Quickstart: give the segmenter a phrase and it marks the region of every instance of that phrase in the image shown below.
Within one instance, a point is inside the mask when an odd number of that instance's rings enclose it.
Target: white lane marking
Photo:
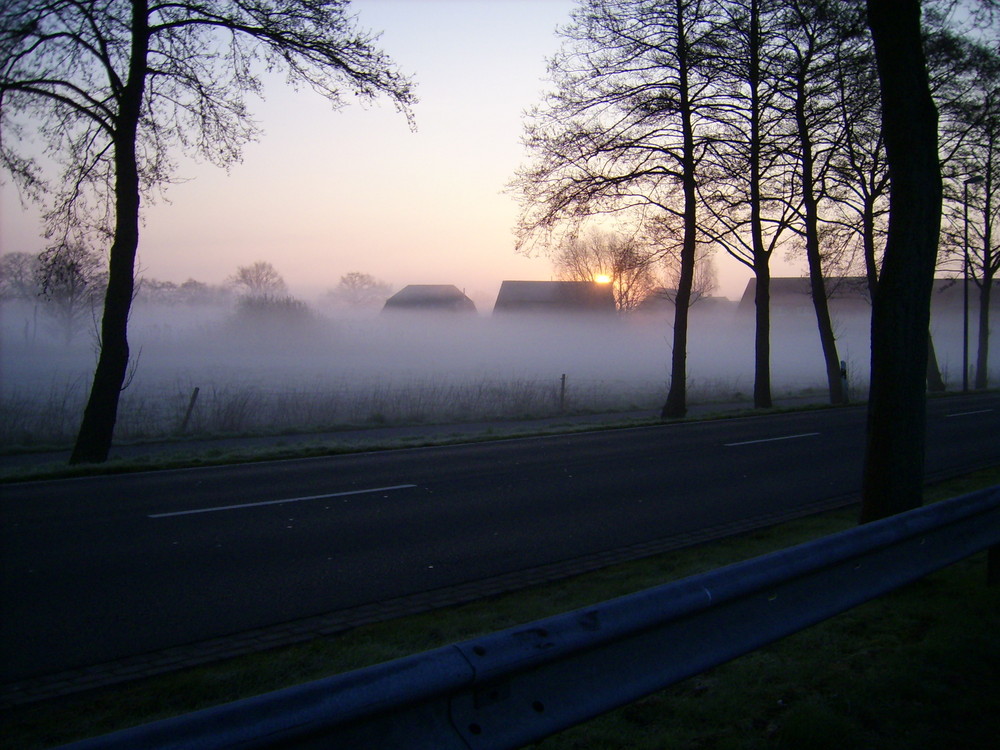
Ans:
[[[947,414],[945,418],[956,417],[974,415],[990,413],[995,410],[991,409],[986,409],[975,411],[956,413]]]
[[[375,488],[318,495],[241,504],[205,508],[182,511],[153,514],[148,515],[148,518],[162,518],[247,508],[314,500],[390,491],[413,488],[418,485],[412,484],[399,485]]]
[[[821,434],[817,432],[813,432],[766,439],[762,439],[747,441],[724,444],[724,447],[731,447],[762,443],[772,442],[786,440],[815,436]]]

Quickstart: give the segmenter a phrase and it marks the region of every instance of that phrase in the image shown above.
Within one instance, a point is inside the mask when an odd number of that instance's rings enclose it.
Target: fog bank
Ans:
[[[545,416],[565,411],[607,411],[660,408],[669,384],[672,332],[669,314],[594,317],[525,315],[513,316],[320,312],[301,307],[260,315],[219,307],[160,307],[136,304],[130,329],[134,368],[123,396],[116,436],[120,440],[155,437],[178,432],[195,387],[200,393],[186,430],[192,434],[314,430],[346,425]],[[73,345],[65,346],[35,318],[32,306],[4,304],[0,345],[0,398],[4,420],[0,441],[6,446],[70,440],[76,430],[96,360],[92,333],[79,335]],[[753,389],[753,315],[740,314],[734,304],[692,309],[688,358],[689,402],[748,400]],[[774,396],[826,390],[825,371],[814,318],[805,311],[777,311],[772,326],[772,381]],[[839,355],[847,364],[853,399],[865,397],[869,354],[867,314],[837,319]],[[961,385],[961,319],[938,317],[932,328],[942,373],[952,390]],[[990,367],[996,373],[996,353]]]

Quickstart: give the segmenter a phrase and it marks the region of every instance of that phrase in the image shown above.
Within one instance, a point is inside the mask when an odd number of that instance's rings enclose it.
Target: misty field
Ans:
[[[184,432],[191,435],[307,432],[349,426],[545,417],[563,412],[609,412],[658,408],[665,397],[669,374],[671,332],[669,318],[658,314],[608,318],[412,314],[404,316],[296,309],[293,314],[240,316],[232,308],[135,306],[130,325],[134,366],[121,402],[116,437],[119,441],[148,440],[179,434],[195,388],[200,390]],[[0,370],[0,447],[68,444],[76,432],[96,361],[94,334],[83,330],[69,347],[44,325],[33,306],[3,305]],[[689,354],[689,402],[748,400],[753,387],[753,317],[739,314],[735,306],[692,309]],[[814,321],[808,313],[775,314],[772,337],[772,375],[774,396],[825,391],[825,374]],[[848,364],[852,399],[865,397],[868,359],[867,321],[861,316],[837,322],[839,354]],[[941,370],[953,389],[961,381],[961,320],[934,323]]]

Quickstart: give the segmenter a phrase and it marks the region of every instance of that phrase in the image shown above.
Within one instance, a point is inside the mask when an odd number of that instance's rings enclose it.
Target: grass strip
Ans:
[[[0,467],[0,484],[135,473],[142,472],[314,458],[368,452],[445,446],[516,439],[657,426],[672,423],[697,422],[839,408],[825,404],[813,404],[803,406],[721,411],[674,419],[627,417],[606,414],[596,421],[555,423],[533,427],[508,420],[480,430],[466,431],[459,422],[453,431],[446,433],[371,438],[355,436],[349,439],[326,433],[314,440],[289,442],[280,435],[254,435],[218,437],[219,446],[210,446],[210,439],[198,439],[198,449],[191,451],[182,440],[149,444],[156,447],[149,453],[138,457],[112,458],[102,463],[73,465],[55,460],[28,466]],[[235,447],[227,441],[242,439],[249,441],[245,447]],[[18,451],[0,451],[0,455],[17,456]]]
[[[985,586],[985,554],[980,554],[788,638],[539,743],[544,750],[616,748],[754,749],[759,748],[871,748],[909,750],[940,747],[993,750],[1000,735],[1000,702],[996,675],[1000,673],[1000,588]],[[304,644],[247,656],[114,687],[10,709],[0,716],[4,748],[45,748],[381,662],[619,596],[830,534],[855,525],[856,509],[818,515],[731,538],[610,567],[570,579],[476,602],[367,626]],[[928,488],[928,503],[1000,483],[1000,466]]]

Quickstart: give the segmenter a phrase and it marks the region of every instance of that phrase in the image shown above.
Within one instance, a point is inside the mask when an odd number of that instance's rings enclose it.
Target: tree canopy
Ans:
[[[262,72],[283,69],[292,85],[312,88],[339,109],[355,98],[370,100],[384,93],[409,117],[409,107],[415,100],[410,79],[398,72],[384,53],[374,46],[378,36],[359,29],[344,0],[295,0],[279,3],[268,0],[196,0],[181,3],[146,0],[100,3],[71,0],[0,0],[0,129],[0,156],[15,180],[32,195],[47,195],[49,229],[79,230],[83,227],[113,233],[115,158],[134,118],[139,186],[145,195],[171,180],[179,151],[224,167],[240,159],[242,146],[261,135],[247,98],[263,94]],[[47,180],[32,143],[36,139],[61,170],[57,180]]]

